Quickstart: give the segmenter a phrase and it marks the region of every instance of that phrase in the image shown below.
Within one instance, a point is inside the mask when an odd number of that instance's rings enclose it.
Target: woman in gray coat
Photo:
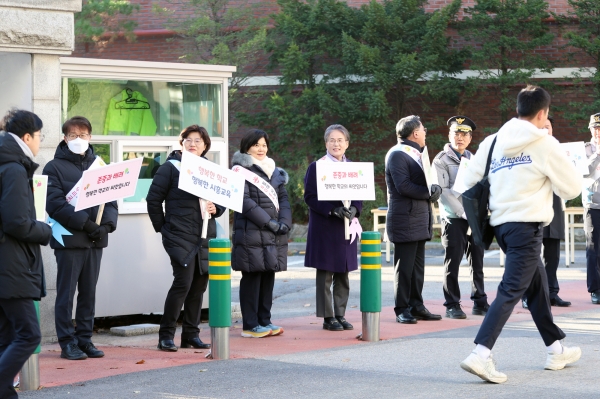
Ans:
[[[231,261],[233,270],[242,271],[239,295],[243,321],[242,337],[255,338],[281,334],[284,329],[271,323],[271,311],[275,272],[287,270],[288,233],[292,223],[291,210],[285,185],[288,180],[288,175],[284,170],[275,166],[275,162],[267,156],[269,141],[267,133],[257,129],[251,129],[242,139],[239,152],[234,153],[232,170],[242,174],[245,178],[243,209],[241,213],[235,212],[232,255]]]

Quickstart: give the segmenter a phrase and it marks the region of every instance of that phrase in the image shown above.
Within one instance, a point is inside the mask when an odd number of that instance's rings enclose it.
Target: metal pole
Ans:
[[[40,344],[23,366],[20,373],[19,386],[20,391],[38,390],[41,384],[40,383],[39,354],[41,351],[41,344]],[[40,318],[39,301],[34,301],[34,305],[37,313],[38,322],[39,324]]]
[[[378,342],[380,339],[380,312],[362,312],[362,340],[370,342]]]
[[[362,341],[377,342],[380,338],[381,287],[381,234],[378,232],[363,232],[361,238],[361,274],[360,307],[362,314]]]
[[[229,327],[211,327],[211,354],[213,359],[219,359],[224,360],[229,359]]]
[[[211,328],[211,354],[213,359],[217,359],[224,360],[229,359],[229,329],[231,326],[231,247],[230,240],[226,239],[211,239],[209,242],[209,325]]]

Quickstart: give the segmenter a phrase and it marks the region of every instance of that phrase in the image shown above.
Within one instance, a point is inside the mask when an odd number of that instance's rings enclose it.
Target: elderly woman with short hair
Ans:
[[[352,330],[353,326],[344,318],[349,295],[349,280],[348,273],[357,269],[357,241],[346,240],[344,235],[345,229],[344,223],[349,223],[354,217],[358,217],[362,208],[362,201],[352,201],[347,209],[341,201],[319,201],[317,194],[316,162],[351,162],[344,156],[349,144],[350,136],[348,130],[343,126],[338,124],[329,126],[326,130],[324,135],[326,154],[317,161],[310,164],[306,173],[304,181],[305,189],[304,199],[309,208],[309,223],[307,244],[305,260],[305,266],[316,268],[316,301],[317,317],[324,317],[323,328],[332,331]],[[330,289],[333,283],[333,297]]]

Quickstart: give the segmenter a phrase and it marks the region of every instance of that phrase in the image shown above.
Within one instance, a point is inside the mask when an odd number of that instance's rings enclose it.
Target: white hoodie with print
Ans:
[[[481,143],[475,156],[471,160],[463,176],[466,187],[473,187],[483,176],[490,148],[495,136],[497,139],[492,156],[489,174],[490,190],[490,208],[491,214],[490,225],[496,226],[509,222],[541,222],[547,225],[551,222],[554,213],[552,208],[553,192],[565,200],[574,198],[581,192],[582,178],[555,138],[549,135],[547,129],[540,129],[528,121],[515,119],[509,121],[495,134],[488,137]]]

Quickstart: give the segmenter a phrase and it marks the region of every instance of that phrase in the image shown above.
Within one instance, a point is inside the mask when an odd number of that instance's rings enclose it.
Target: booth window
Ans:
[[[223,137],[221,84],[203,84],[154,81],[110,80],[75,78],[63,78],[63,108],[62,113],[64,121],[74,116],[83,116],[90,120],[93,128],[93,136],[97,137],[101,135],[122,136],[177,136],[187,126],[195,124],[205,127],[211,137]]]

